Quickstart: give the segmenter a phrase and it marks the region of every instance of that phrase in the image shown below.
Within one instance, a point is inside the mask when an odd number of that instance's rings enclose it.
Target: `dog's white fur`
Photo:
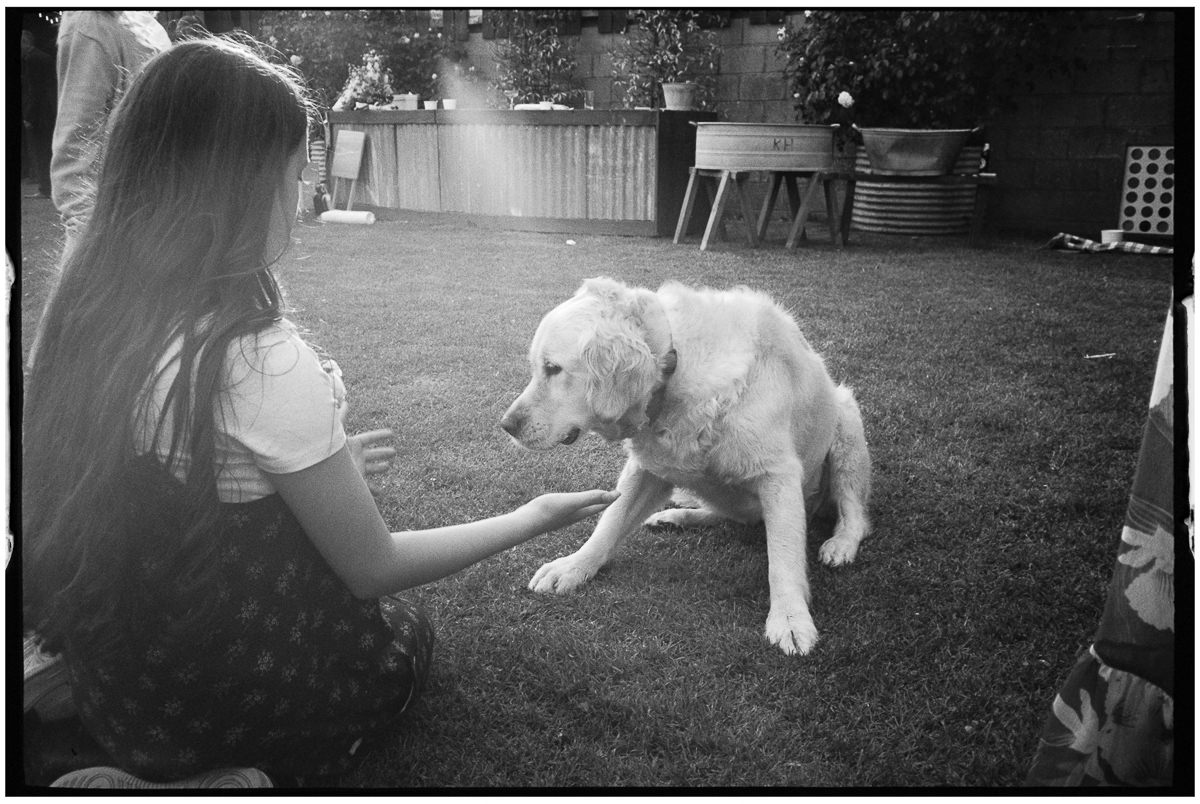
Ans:
[[[620,498],[604,512],[589,540],[575,553],[545,564],[528,584],[533,591],[565,593],[582,586],[613,556],[622,540],[640,524],[690,526],[726,518],[741,522],[765,521],[768,548],[770,605],[764,636],[788,654],[809,652],[818,636],[810,614],[806,559],[806,523],[825,497],[836,503],[839,518],[833,534],[821,547],[818,555],[828,566],[852,562],[867,531],[870,461],[859,408],[850,389],[836,385],[790,315],[765,294],[744,288],[720,291],[668,283],[655,292],[602,277],[586,281],[574,296],[548,313],[536,330],[529,353],[533,378],[503,417],[501,424],[519,444],[536,451],[571,442],[581,433],[593,430],[608,440],[624,440],[628,459],[617,483]],[[699,507],[658,510],[679,489],[675,500],[699,501]]]

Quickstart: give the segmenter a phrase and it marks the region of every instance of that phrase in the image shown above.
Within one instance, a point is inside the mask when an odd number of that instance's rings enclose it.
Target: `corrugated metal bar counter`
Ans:
[[[332,149],[336,152],[338,131],[357,130],[366,133],[366,144],[353,200],[354,206],[459,213],[505,228],[659,236],[672,236],[695,153],[696,128],[691,122],[716,120],[715,113],[693,111],[591,110],[550,111],[470,110],[373,111],[333,112],[328,116]]]

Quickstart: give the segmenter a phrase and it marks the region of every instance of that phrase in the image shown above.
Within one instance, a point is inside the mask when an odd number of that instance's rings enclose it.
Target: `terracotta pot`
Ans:
[[[917,129],[861,128],[861,132],[872,170],[884,172],[895,175],[924,176],[943,175],[949,173],[972,131],[968,129],[923,130]]]
[[[661,85],[664,98],[665,108],[669,110],[690,110],[694,108],[695,98],[699,86],[693,82],[683,82],[681,83],[665,83]]]

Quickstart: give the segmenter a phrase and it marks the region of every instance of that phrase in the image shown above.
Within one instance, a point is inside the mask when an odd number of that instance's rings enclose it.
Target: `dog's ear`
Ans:
[[[651,350],[657,353],[665,352],[670,346],[669,326],[655,292],[643,288],[629,286],[608,277],[601,276],[586,280],[577,293],[575,297],[590,296],[598,300],[605,315],[614,314],[619,317],[630,319],[644,329]]]
[[[642,410],[647,403],[659,376],[657,364],[639,330],[627,319],[618,318],[600,321],[580,350],[581,361],[586,369],[586,395],[589,406],[596,418],[606,422],[614,422],[626,415],[632,409]]]
[[[618,302],[629,290],[628,286],[616,280],[606,276],[598,276],[585,280],[574,296],[578,297],[589,295],[595,296],[610,304]]]

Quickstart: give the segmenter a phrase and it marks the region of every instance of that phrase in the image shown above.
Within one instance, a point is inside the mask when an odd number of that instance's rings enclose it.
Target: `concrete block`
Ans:
[[[613,62],[611,52],[605,51],[594,55],[592,60],[593,68],[593,75],[597,76],[612,77],[613,71]]]
[[[1073,129],[1047,127],[1039,130],[1033,140],[1036,144],[1037,150],[1036,158],[1045,159],[1064,159],[1068,157],[1069,146]]]
[[[1025,127],[1017,129],[1012,129],[997,133],[991,138],[992,148],[994,155],[1008,159],[1040,159],[1045,157],[1044,142],[1046,135],[1046,129]]]
[[[735,100],[722,103],[720,109],[723,113],[722,119],[731,122],[762,122],[763,104],[750,101]]]
[[[1105,122],[1109,127],[1129,129],[1163,126],[1173,126],[1175,122],[1175,112],[1173,99],[1165,96],[1147,96],[1138,94],[1110,95],[1105,99]]]
[[[719,40],[723,46],[734,46],[743,44],[749,27],[749,23],[747,17],[731,17],[729,27],[721,29],[716,29]]]
[[[718,75],[716,85],[716,97],[722,100],[731,100],[739,98],[740,76],[725,74]]]
[[[764,103],[764,122],[773,123],[793,123],[797,122],[795,111],[791,109],[789,104],[773,103]]]
[[[779,42],[778,36],[779,24],[767,24],[761,24],[749,25],[744,29],[743,38],[743,43],[768,46],[773,49]]]
[[[1086,91],[1109,93],[1131,93],[1137,91],[1140,83],[1141,63],[1129,61],[1110,61],[1091,71],[1090,80],[1090,88]]]
[[[1140,80],[1135,90],[1145,94],[1161,94],[1169,96],[1173,96],[1176,84],[1174,66],[1173,62],[1159,61],[1148,61],[1142,65]]]
[[[1115,200],[1119,196],[1124,162],[1123,157],[1110,156],[1087,159],[1079,159],[1067,160],[1070,167],[1066,186],[1075,191],[1099,191],[1110,192]]]
[[[1040,96],[1040,124],[1046,128],[1100,125],[1104,120],[1104,96],[1097,94],[1070,93]]]
[[[723,74],[749,73],[760,74],[764,72],[766,63],[763,48],[755,46],[739,46],[723,49],[721,54],[720,69]]]
[[[576,44],[576,54],[593,53],[597,53],[605,50],[611,48],[611,36],[599,34],[596,27],[584,25]]]
[[[1037,189],[1060,189],[1070,185],[1072,167],[1073,163],[1067,160],[1040,160],[1037,164],[1037,170],[1033,177],[1032,186]]]
[[[995,158],[990,165],[990,169],[998,175],[998,187],[1016,188],[1028,186],[1032,181],[1037,169],[1037,163],[1032,160],[1016,160]]]
[[[779,53],[775,48],[771,47],[764,50],[764,56],[765,70],[768,72],[777,72],[782,74],[787,64],[787,57]]]
[[[1128,139],[1128,133],[1124,130],[1116,130],[1106,127],[1093,126],[1077,128],[1063,133],[1067,134],[1067,158],[1084,159],[1108,156],[1123,155]]]
[[[786,99],[786,89],[783,76],[778,74],[749,74],[741,77],[739,84],[739,95],[742,100],[762,100],[777,101]]]

